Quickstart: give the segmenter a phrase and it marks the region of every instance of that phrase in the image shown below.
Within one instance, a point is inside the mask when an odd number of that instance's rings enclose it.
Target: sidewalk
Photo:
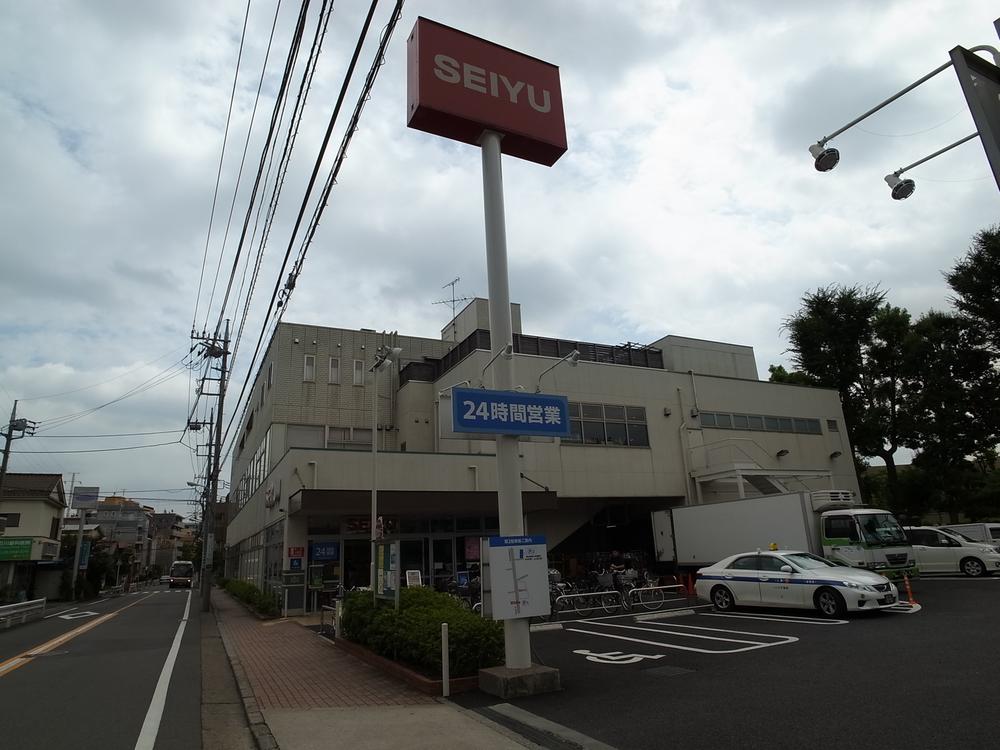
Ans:
[[[436,750],[442,747],[458,750],[520,750],[531,745],[506,730],[452,704],[432,699],[339,649],[320,636],[293,621],[260,621],[224,592],[213,590],[212,601],[221,633],[232,658],[239,662],[264,720],[281,750],[308,750],[331,747],[331,743],[360,750],[393,747],[421,750]]]

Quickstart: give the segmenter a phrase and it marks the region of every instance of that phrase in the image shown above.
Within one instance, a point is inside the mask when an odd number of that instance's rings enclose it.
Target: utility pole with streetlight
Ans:
[[[217,332],[211,336],[191,336],[203,346],[203,354],[207,359],[219,359],[218,378],[203,377],[202,392],[204,392],[204,380],[218,381],[217,405],[213,412],[214,428],[213,444],[207,466],[208,475],[206,504],[203,515],[207,520],[202,552],[203,574],[201,589],[201,610],[206,613],[210,608],[210,581],[213,562],[214,540],[214,512],[218,494],[225,392],[227,388],[230,327],[230,322],[226,319],[223,337],[219,337]]]
[[[1000,90],[1000,51],[990,45],[978,45],[967,49],[959,46],[950,51],[950,61],[941,65],[828,135],[821,138],[808,149],[814,160],[815,170],[822,172],[832,171],[840,162],[840,151],[827,145],[830,141],[950,67],[954,67],[974,121],[977,127],[976,131],[884,177],[894,200],[904,200],[915,192],[914,180],[901,178],[902,174],[979,136],[991,166],[995,178],[1000,188],[1000,107],[996,98]],[[974,54],[976,52],[989,52],[994,61],[994,65]],[[994,24],[1000,34],[1000,18]]]
[[[377,439],[379,395],[378,388],[378,373],[389,368],[401,352],[401,348],[395,345],[396,334],[394,331],[390,338],[390,344],[380,346],[376,352],[375,360],[369,369],[372,374],[373,397],[372,402],[372,425],[371,432],[372,450],[371,473],[371,505],[370,534],[371,538],[370,583],[374,597],[377,589],[375,584],[376,568],[376,543],[380,536],[377,529]]]

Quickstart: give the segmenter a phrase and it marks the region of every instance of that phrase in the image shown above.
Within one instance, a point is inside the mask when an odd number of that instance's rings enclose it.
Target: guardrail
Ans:
[[[99,597],[114,597],[123,595],[124,591],[124,584],[116,586],[107,587],[99,592]]]
[[[17,624],[23,624],[32,619],[40,619],[44,614],[46,603],[46,598],[32,600],[8,605],[0,606],[0,627],[7,629]]]

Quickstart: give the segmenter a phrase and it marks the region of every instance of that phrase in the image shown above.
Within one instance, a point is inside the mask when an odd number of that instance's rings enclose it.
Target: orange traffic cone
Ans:
[[[918,605],[913,595],[908,575],[904,574],[903,578],[904,586],[910,606]]]

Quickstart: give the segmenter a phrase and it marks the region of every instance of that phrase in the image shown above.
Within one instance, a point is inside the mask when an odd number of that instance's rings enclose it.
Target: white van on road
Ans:
[[[974,541],[991,545],[995,547],[1000,551],[1000,523],[994,522],[982,522],[978,523],[954,524],[942,525],[938,527],[942,529],[957,532]]]
[[[1000,571],[1000,555],[993,546],[962,537],[959,533],[933,527],[904,527],[904,531],[912,546],[919,573],[952,573],[959,572],[972,577],[988,575]]]

